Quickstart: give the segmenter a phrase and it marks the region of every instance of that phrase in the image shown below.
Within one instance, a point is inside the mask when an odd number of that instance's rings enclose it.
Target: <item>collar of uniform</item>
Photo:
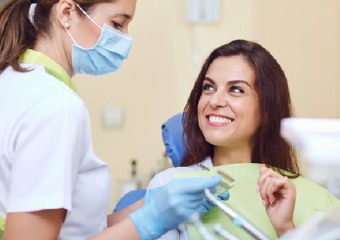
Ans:
[[[5,224],[5,220],[4,219],[0,217],[0,237],[1,237],[4,230]]]
[[[20,56],[19,61],[22,63],[28,63],[42,65],[44,66],[47,72],[51,74],[58,79],[63,82],[68,86],[74,91],[76,91],[76,87],[71,78],[65,70],[58,64],[53,60],[47,56],[40,52],[32,50],[33,49],[28,49]]]

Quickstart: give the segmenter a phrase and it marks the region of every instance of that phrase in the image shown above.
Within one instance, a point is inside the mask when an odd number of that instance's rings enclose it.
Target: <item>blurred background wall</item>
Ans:
[[[220,0],[220,17],[217,23],[188,23],[186,16],[186,0],[138,0],[135,18],[131,24],[130,31],[134,38],[133,47],[127,60],[119,71],[111,75],[99,77],[92,77],[80,75],[75,77],[79,95],[86,101],[91,115],[94,146],[98,156],[108,163],[112,171],[113,185],[112,208],[121,196],[123,184],[131,178],[131,160],[137,160],[137,175],[141,177],[146,184],[153,172],[160,170],[163,156],[164,148],[161,138],[161,124],[174,114],[182,111],[198,72],[204,60],[213,49],[232,40],[241,38],[258,42],[268,49],[282,66],[288,78],[296,116],[314,118],[340,118],[340,0],[289,0],[283,1],[261,0]],[[103,111],[108,108],[118,109],[122,117],[121,126],[111,128],[103,125]]]

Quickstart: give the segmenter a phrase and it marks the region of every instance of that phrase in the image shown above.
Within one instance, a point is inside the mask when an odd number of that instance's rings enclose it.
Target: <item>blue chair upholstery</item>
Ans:
[[[137,201],[144,197],[146,192],[146,189],[136,189],[138,190],[134,190],[130,191],[123,196],[119,201],[113,211],[114,212],[120,211],[120,210],[125,208]]]
[[[162,139],[166,149],[166,153],[171,160],[174,167],[176,167],[180,166],[183,157],[185,152],[182,134],[183,136],[183,124],[182,120],[183,116],[183,113],[179,113],[170,118],[165,122],[163,124],[161,128],[162,130]]]
[[[183,113],[178,113],[170,118],[162,124],[161,128],[162,132],[162,139],[165,146],[166,153],[171,160],[174,167],[180,166],[183,157],[185,152],[182,135],[183,133],[183,126],[182,121]],[[146,189],[136,189],[138,190],[133,190],[125,194],[119,201],[113,211],[116,212],[122,209],[127,207],[137,201],[144,197],[145,193],[146,193]]]

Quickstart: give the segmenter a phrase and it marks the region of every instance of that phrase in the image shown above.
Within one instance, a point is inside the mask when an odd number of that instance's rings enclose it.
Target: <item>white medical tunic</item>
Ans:
[[[94,154],[91,139],[90,120],[87,108],[84,103],[73,90],[74,86],[70,78],[63,68],[46,56],[33,50],[27,50],[20,59],[23,67],[32,69],[32,71],[24,73],[16,72],[9,66],[0,76],[0,217],[6,219],[7,213],[20,212],[30,212],[49,209],[67,209],[67,215],[58,239],[84,240],[98,233],[107,227],[107,218],[106,213],[110,198],[111,190],[111,178],[108,166]]]

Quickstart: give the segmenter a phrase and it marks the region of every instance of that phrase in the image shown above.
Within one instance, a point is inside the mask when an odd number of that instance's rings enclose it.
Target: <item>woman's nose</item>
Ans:
[[[227,94],[223,91],[216,91],[213,95],[210,100],[210,104],[211,106],[216,108],[217,107],[227,107],[228,105],[228,99]]]

